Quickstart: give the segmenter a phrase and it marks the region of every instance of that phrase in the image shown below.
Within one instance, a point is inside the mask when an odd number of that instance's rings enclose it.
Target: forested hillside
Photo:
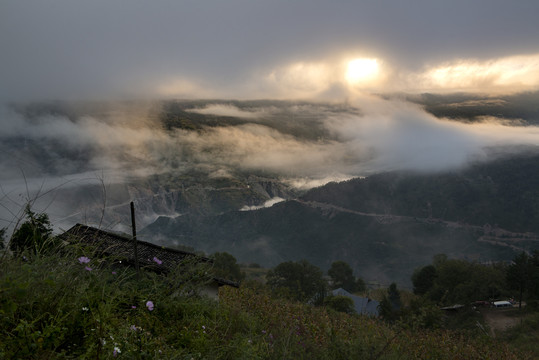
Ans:
[[[539,232],[539,156],[536,151],[527,155],[505,156],[495,161],[487,163],[479,162],[461,170],[435,174],[407,173],[403,172],[378,174],[362,179],[355,179],[345,182],[329,184],[323,187],[312,190],[303,196],[303,200],[327,203],[358,211],[382,214],[401,215],[423,218],[432,218],[478,225],[488,224],[517,232]]]
[[[434,254],[445,253],[454,258],[464,258],[476,261],[509,261],[516,253],[536,247],[539,237],[531,232],[539,232],[539,168],[535,165],[539,160],[539,156],[530,154],[519,157],[503,158],[491,163],[479,163],[461,171],[433,174],[405,173],[387,173],[340,183],[333,183],[314,189],[297,199],[277,204],[270,208],[251,211],[233,211],[218,215],[204,217],[185,215],[174,218],[162,217],[142,231],[143,235],[189,245],[207,252],[227,251],[235,255],[241,262],[257,262],[265,266],[273,266],[285,260],[306,259],[326,270],[334,260],[345,260],[367,279],[384,283],[396,281],[407,285],[414,269],[428,263]]]

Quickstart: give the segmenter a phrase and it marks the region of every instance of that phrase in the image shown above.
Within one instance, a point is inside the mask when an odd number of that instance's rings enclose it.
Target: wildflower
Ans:
[[[116,271],[112,271],[112,274],[115,275],[117,274]]]
[[[266,334],[266,330],[262,330],[262,334]]]
[[[90,271],[92,271],[92,268],[91,268],[87,266],[86,265],[85,270]]]
[[[119,347],[115,346],[113,350],[113,356],[116,357],[120,352],[121,354],[121,351]]]
[[[156,257],[154,255],[153,260],[153,261],[157,263],[159,265],[163,264],[162,263],[162,261]]]
[[[137,307],[134,305],[131,306],[132,309],[136,309]]]
[[[83,312],[84,311],[88,311],[90,309],[87,307],[82,307]]]
[[[252,342],[251,338],[250,340],[249,338],[248,343],[251,344]]]
[[[154,303],[151,301],[147,301],[146,303],[146,307],[147,307],[149,311],[153,311],[154,307]]]
[[[84,256],[80,257],[79,256],[78,260],[80,264],[85,264],[90,262],[90,259],[88,257]]]

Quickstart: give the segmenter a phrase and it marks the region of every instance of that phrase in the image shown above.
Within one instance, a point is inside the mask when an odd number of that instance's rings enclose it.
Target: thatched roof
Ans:
[[[96,253],[100,256],[112,256],[126,265],[131,265],[135,264],[135,253],[134,242],[131,237],[125,236],[80,224],[77,224],[59,236],[60,239],[70,243],[81,243],[93,246]],[[153,271],[166,273],[172,271],[187,260],[212,264],[214,260],[192,253],[161,246],[147,242],[137,240],[137,254],[139,266]],[[228,285],[238,287],[237,283],[224,279],[214,278],[221,285]]]

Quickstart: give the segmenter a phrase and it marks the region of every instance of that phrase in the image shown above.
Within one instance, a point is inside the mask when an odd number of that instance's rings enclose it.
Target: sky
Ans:
[[[364,93],[399,92],[487,92],[506,93],[536,89],[539,84],[539,28],[536,17],[539,12],[539,2],[532,0],[503,1],[499,0],[453,1],[425,0],[395,1],[382,0],[362,1],[281,0],[133,1],[81,1],[65,0],[15,1],[0,0],[0,101],[68,99],[73,100],[123,98],[290,98],[340,100]]]

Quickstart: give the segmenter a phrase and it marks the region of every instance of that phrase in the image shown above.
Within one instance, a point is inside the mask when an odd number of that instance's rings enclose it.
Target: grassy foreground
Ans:
[[[529,357],[487,337],[473,337],[460,333],[441,330],[410,330],[390,326],[379,320],[333,312],[325,309],[274,298],[262,288],[247,285],[240,289],[224,288],[219,302],[193,295],[196,287],[207,279],[206,269],[192,266],[166,276],[143,271],[139,279],[131,269],[116,266],[110,261],[99,261],[83,250],[75,248],[58,254],[15,259],[0,255],[0,359],[299,359],[525,359]]]

